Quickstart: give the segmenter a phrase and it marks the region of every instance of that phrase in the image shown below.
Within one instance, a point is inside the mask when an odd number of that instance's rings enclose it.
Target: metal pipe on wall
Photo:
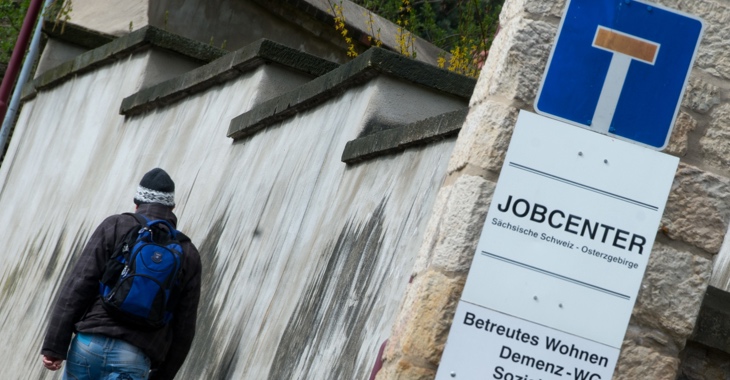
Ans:
[[[25,59],[8,107],[0,130],[0,149],[5,146],[17,112],[19,105],[23,87],[27,81],[39,52],[41,32],[42,30],[42,21],[36,24],[28,52]],[[48,9],[53,0],[45,0],[44,9]]]
[[[27,48],[31,32],[40,12],[42,0],[31,0],[29,7],[20,32],[12,53],[8,67],[0,86],[0,119],[4,120],[8,106],[8,99],[12,88],[17,78],[20,67],[23,60],[24,54]]]

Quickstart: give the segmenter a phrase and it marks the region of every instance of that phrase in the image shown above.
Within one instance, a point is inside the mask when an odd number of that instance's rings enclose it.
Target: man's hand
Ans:
[[[63,360],[45,355],[44,354],[42,358],[43,364],[48,370],[55,371],[61,368],[61,367]]]

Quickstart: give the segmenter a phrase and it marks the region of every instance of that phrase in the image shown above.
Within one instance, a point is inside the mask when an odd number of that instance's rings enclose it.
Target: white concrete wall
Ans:
[[[55,378],[40,366],[39,351],[47,314],[58,284],[97,223],[107,215],[133,210],[132,198],[141,174],[156,166],[165,168],[176,182],[178,226],[199,246],[205,270],[199,332],[190,357],[178,379],[244,378],[249,379],[359,379],[368,376],[380,345],[388,336],[440,183],[455,139],[449,139],[350,167],[339,161],[346,142],[357,137],[380,98],[394,92],[413,114],[423,118],[460,105],[450,97],[437,103],[433,94],[396,80],[375,79],[321,105],[237,142],[225,137],[230,120],[273,93],[261,83],[282,84],[274,78],[288,75],[275,65],[267,65],[169,106],[128,118],[117,114],[121,100],[138,90],[156,55],[148,51],[84,73],[39,94],[23,107],[5,164],[0,169],[0,236],[6,248],[0,255],[0,335],[8,344],[0,345],[0,367],[7,378]]]
[[[127,0],[123,1],[105,0],[66,0],[65,4],[70,11],[68,14],[69,22],[82,26],[88,29],[116,36],[120,36],[141,28],[149,24],[148,10],[149,4],[149,0]]]

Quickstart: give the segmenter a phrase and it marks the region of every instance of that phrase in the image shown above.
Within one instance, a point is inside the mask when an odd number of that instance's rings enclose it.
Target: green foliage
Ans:
[[[21,0],[17,1],[7,0],[0,0],[0,63],[5,64],[10,60],[12,53],[14,47],[30,2],[30,0]]]
[[[30,0],[0,0],[0,64],[7,64],[10,59],[30,3]],[[53,21],[63,29],[65,22],[69,20],[72,4],[72,0],[54,0],[44,12],[46,19]]]
[[[332,3],[332,1],[328,0],[331,12],[334,14],[334,21],[336,30],[343,38],[348,47],[347,56],[353,58],[358,55],[352,38],[349,34],[349,32],[345,26],[345,18],[343,13],[342,0],[338,3]]]
[[[47,20],[53,21],[54,25],[53,27],[54,29],[60,26],[61,33],[63,33],[65,28],[66,22],[70,20],[70,15],[72,11],[73,4],[72,0],[52,0],[48,7],[44,12],[44,18]]]
[[[477,77],[498,27],[498,16],[504,0],[354,0],[352,1],[383,17],[399,25],[398,43],[402,54],[414,57],[415,50],[408,40],[410,33],[416,34],[451,54],[440,58],[439,65],[462,74]],[[404,32],[401,28],[408,29]]]

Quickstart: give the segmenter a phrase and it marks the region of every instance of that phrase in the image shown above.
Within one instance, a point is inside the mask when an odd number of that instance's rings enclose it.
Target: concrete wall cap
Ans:
[[[426,63],[416,61],[393,52],[379,48],[371,48],[350,62],[294,90],[263,103],[231,120],[227,136],[234,139],[238,139],[249,136],[266,127],[286,119],[302,111],[318,105],[350,88],[360,85],[379,75],[386,75],[434,90],[438,92],[468,100],[472,93],[477,80],[439,68]]]
[[[138,114],[160,106],[163,106],[205,90],[213,86],[233,79],[244,73],[264,64],[273,63],[301,73],[315,77],[320,76],[338,67],[338,64],[313,56],[265,39],[261,39],[243,48],[237,50],[183,75],[142,90],[124,99],[120,108],[120,113],[128,116]]]

